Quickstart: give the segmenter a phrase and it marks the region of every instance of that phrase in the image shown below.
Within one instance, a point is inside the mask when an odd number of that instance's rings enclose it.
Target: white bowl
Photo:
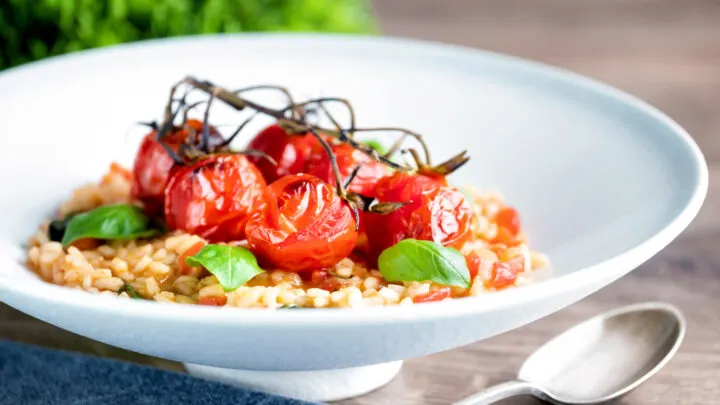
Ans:
[[[394,370],[366,387],[325,394],[250,383],[265,389],[312,399],[333,399],[362,392],[388,380],[398,370],[398,361],[458,347],[507,331],[550,314],[598,290],[637,267],[672,241],[695,217],[707,192],[708,173],[701,151],[684,130],[656,109],[618,90],[571,73],[506,56],[459,47],[396,39],[321,35],[231,35],[153,41],[72,54],[0,73],[0,119],[5,152],[0,160],[0,185],[6,194],[0,203],[0,299],[10,306],[65,329],[125,349],[199,365],[237,369],[286,372],[348,368],[391,362],[384,370]],[[452,181],[500,191],[522,214],[533,247],[548,254],[552,262],[552,278],[528,286],[472,298],[410,306],[349,310],[332,309],[269,311],[184,306],[108,298],[47,284],[23,267],[25,239],[68,197],[71,189],[101,176],[112,159],[130,162],[135,144],[125,138],[132,123],[159,117],[170,86],[189,73],[231,88],[267,82],[285,85],[302,97],[338,95],[351,99],[356,106],[361,125],[399,125],[425,133],[436,157],[445,157],[467,148],[473,157],[469,164],[451,177]],[[190,367],[215,379],[206,367]]]

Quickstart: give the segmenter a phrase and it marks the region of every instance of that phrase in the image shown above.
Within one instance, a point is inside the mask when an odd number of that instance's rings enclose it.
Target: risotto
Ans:
[[[190,78],[173,87],[163,123],[153,124],[139,147],[131,169],[114,164],[99,182],[79,187],[59,208],[57,218],[44,223],[28,243],[27,266],[47,282],[103,295],[168,303],[272,309],[409,305],[478,295],[529,283],[534,271],[547,265],[546,257],[528,247],[518,212],[495,193],[485,193],[468,186],[453,187],[445,178],[469,160],[464,152],[439,165],[430,164],[430,151],[417,133],[397,128],[384,129],[404,134],[387,150],[368,141],[357,141],[348,134],[376,129],[343,128],[322,105],[325,100],[310,100],[279,110],[257,105],[211,83]],[[203,122],[187,116],[198,104],[173,96],[181,84],[200,90],[240,111],[251,108],[277,120],[256,135],[242,151],[231,150],[229,145],[254,113],[229,137],[208,123],[211,102],[207,102]],[[411,148],[401,149],[415,160],[411,166],[392,159],[407,136],[417,139],[425,156]],[[336,128],[324,128],[309,121],[309,107],[325,112]]]
[[[191,251],[206,242],[201,237],[177,231],[149,240],[105,243],[87,248],[71,246],[66,251],[61,244],[48,240],[48,222],[29,240],[28,266],[47,282],[101,294],[116,295],[125,298],[145,298],[168,303],[221,305],[246,308],[329,307],[356,307],[386,305],[410,305],[446,287],[430,282],[387,283],[378,270],[368,268],[362,263],[347,257],[325,272],[314,272],[307,278],[297,273],[273,270],[262,273],[250,280],[248,284],[226,293],[215,277],[198,268],[183,266],[182,259]],[[530,250],[525,242],[513,247],[489,243],[496,237],[497,225],[490,219],[505,205],[498,194],[486,194],[467,188],[473,199],[473,208],[478,220],[472,230],[478,239],[467,245],[464,253],[474,252],[484,259],[482,267],[473,280],[471,288],[451,287],[452,298],[484,294],[496,289],[489,285],[495,263],[515,257],[522,257],[524,270],[511,285],[519,285],[529,282],[532,271],[547,265],[547,259],[541,254]],[[99,184],[90,184],[75,190],[71,198],[60,207],[61,214],[92,209],[107,204],[131,202],[129,177],[124,169],[114,164],[110,171]]]

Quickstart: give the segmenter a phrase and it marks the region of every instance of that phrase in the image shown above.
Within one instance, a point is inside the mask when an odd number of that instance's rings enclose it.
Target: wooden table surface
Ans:
[[[581,320],[618,306],[649,300],[663,300],[677,305],[687,316],[689,329],[681,350],[664,370],[619,402],[626,405],[708,405],[720,402],[720,213],[720,184],[715,180],[720,173],[720,2],[715,0],[423,0],[375,0],[375,7],[385,34],[419,38],[471,46],[533,59],[572,70],[604,81],[645,99],[673,117],[694,136],[708,159],[711,174],[709,196],[699,216],[686,232],[662,252],[628,276],[584,300],[555,314],[513,331],[469,346],[406,362],[401,374],[387,386],[365,396],[341,402],[345,405],[446,404],[490,385],[513,377],[525,357],[546,340]],[[30,318],[0,304],[0,337],[55,347],[68,348],[177,369],[177,364],[134,354],[90,341]],[[517,405],[539,403],[531,399],[518,399],[502,402]]]

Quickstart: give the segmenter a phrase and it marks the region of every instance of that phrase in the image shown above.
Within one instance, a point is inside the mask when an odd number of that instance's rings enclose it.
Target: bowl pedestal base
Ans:
[[[230,369],[184,363],[187,372],[193,376],[237,386],[308,401],[317,401],[321,402],[336,401],[358,396],[380,388],[390,382],[399,372],[402,366],[403,361],[395,361],[367,366],[332,370],[308,371],[265,371]]]

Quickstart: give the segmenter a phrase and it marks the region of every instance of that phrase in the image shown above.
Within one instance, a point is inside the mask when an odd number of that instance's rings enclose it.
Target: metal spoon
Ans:
[[[524,363],[515,381],[505,382],[463,399],[453,405],[487,405],[503,399],[521,395],[531,395],[551,403],[568,405],[597,404],[616,399],[635,388],[659,371],[670,359],[681,345],[686,329],[685,319],[678,309],[668,304],[650,302],[623,307],[592,318],[564,332],[535,351]]]

